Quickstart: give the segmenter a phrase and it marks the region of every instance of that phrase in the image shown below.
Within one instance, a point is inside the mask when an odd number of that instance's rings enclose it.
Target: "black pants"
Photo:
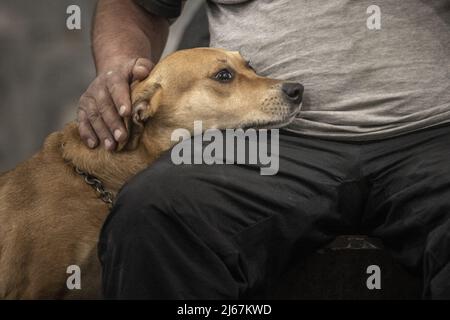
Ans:
[[[286,268],[294,258],[302,257],[333,240],[339,234],[366,234],[381,238],[394,257],[405,266],[423,275],[425,298],[450,298],[450,126],[440,126],[384,140],[365,142],[348,142],[325,140],[284,133],[280,135],[280,170],[276,176],[261,176],[258,168],[252,165],[173,165],[168,154],[139,174],[123,188],[101,234],[99,254],[103,267],[103,288],[105,298],[208,299],[240,298],[264,291]]]

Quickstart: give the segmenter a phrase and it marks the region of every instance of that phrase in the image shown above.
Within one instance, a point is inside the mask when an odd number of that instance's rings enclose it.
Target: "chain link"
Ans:
[[[83,177],[85,182],[89,185],[93,187],[95,191],[99,194],[100,199],[107,204],[111,208],[113,205],[114,201],[114,197],[113,193],[105,189],[105,188],[102,182],[94,176],[91,175],[83,171],[76,167],[74,167],[76,173]]]

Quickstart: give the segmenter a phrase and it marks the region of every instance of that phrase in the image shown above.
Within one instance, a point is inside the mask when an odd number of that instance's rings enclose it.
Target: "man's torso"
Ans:
[[[251,60],[254,67],[261,75],[302,82],[306,86],[302,112],[289,128],[302,134],[341,139],[364,140],[388,137],[450,121],[450,1],[444,0],[427,1],[413,0],[396,1],[390,0],[381,0],[376,3],[380,11],[380,29],[369,29],[366,21],[373,22],[375,11],[368,10],[374,1],[355,1],[339,0],[319,1],[297,0],[252,1],[232,0],[208,0],[208,13],[211,37],[211,46],[240,51],[243,56]]]

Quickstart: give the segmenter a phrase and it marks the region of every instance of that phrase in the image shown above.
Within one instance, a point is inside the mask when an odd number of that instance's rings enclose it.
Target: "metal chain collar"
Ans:
[[[114,200],[114,194],[106,189],[103,184],[99,179],[94,176],[87,173],[76,167],[74,167],[75,172],[85,179],[83,180],[89,185],[99,194],[99,198],[104,202],[111,208],[113,206]]]

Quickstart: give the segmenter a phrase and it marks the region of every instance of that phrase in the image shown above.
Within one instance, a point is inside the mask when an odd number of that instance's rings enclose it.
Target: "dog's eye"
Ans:
[[[225,69],[224,69],[220,71],[213,77],[217,80],[223,82],[227,82],[232,80],[233,79],[233,75],[229,70]]]

